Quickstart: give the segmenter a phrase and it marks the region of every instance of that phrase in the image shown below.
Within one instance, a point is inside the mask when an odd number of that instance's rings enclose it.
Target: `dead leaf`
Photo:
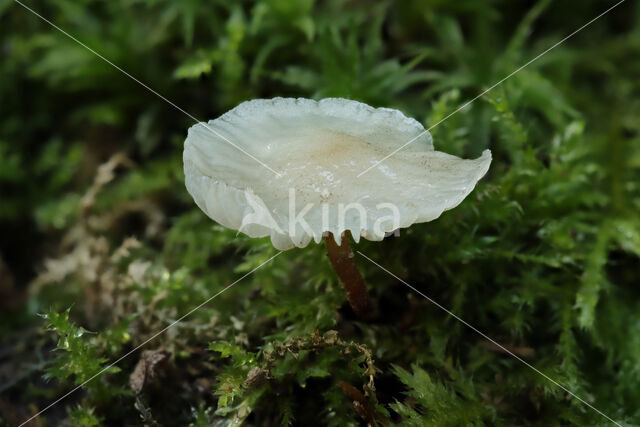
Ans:
[[[130,168],[134,167],[134,163],[126,156],[122,153],[115,153],[109,160],[98,167],[98,170],[93,184],[84,196],[81,202],[81,213],[82,217],[87,217],[89,212],[94,205],[96,196],[104,186],[115,178],[115,169],[120,166],[124,166]]]
[[[360,416],[366,422],[367,426],[375,426],[376,416],[374,409],[361,392],[355,387],[344,381],[339,381],[338,384],[349,399],[351,399],[353,407]]]
[[[268,376],[267,375],[267,371],[259,367],[254,367],[248,372],[246,380],[244,382],[244,386],[247,388],[258,388],[263,385],[266,381]]]
[[[130,387],[136,394],[140,394],[148,383],[155,378],[158,368],[166,363],[170,354],[162,348],[154,350],[147,350],[143,351],[141,357],[133,371],[130,375],[129,382]]]
[[[525,358],[531,358],[535,356],[535,349],[530,347],[521,346],[503,345],[498,345],[490,341],[482,341],[478,344],[483,348],[495,352],[508,354],[510,353]]]

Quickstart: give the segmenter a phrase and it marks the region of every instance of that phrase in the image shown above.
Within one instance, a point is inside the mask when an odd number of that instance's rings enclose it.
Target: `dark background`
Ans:
[[[13,1],[0,0],[0,423],[18,424],[140,343],[160,329],[275,253],[266,240],[253,240],[217,226],[200,214],[183,186],[181,150],[191,119]],[[616,420],[640,423],[640,320],[639,314],[640,196],[640,6],[629,0],[432,130],[436,149],[469,158],[489,147],[495,156],[489,174],[462,205],[433,223],[417,225],[380,244],[361,242],[359,248]],[[423,300],[361,257],[358,262],[383,312],[372,324],[355,319],[319,246],[285,252],[236,289],[195,314],[175,334],[165,333],[145,348],[167,350],[157,377],[139,395],[127,382],[142,354],[135,354],[37,419],[38,424],[207,424],[234,419],[253,425],[364,422],[338,381],[346,381],[363,391],[378,421],[428,425],[489,424],[601,424],[605,419]],[[24,3],[200,120],[212,119],[246,99],[280,96],[352,98],[375,106],[398,108],[428,127],[613,5],[607,1],[284,1],[51,0]],[[335,342],[320,350],[306,348],[314,330],[321,335],[334,328],[342,339],[367,346],[377,367],[375,394],[367,388],[366,362],[347,355]],[[265,370],[271,379],[254,388],[241,385],[253,366]],[[279,345],[293,346],[302,353],[269,361],[268,350]],[[112,159],[103,170],[104,185],[95,185],[99,166]]]

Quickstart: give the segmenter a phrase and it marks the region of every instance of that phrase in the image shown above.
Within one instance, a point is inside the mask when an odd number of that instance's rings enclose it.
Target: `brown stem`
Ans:
[[[348,301],[356,315],[361,318],[366,318],[372,316],[373,303],[367,290],[365,282],[358,269],[354,261],[354,255],[350,247],[350,233],[347,231],[342,234],[342,244],[338,246],[332,234],[329,232],[325,239],[328,257],[346,293]]]

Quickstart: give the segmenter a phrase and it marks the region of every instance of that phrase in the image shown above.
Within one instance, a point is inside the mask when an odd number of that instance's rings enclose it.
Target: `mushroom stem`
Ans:
[[[358,317],[365,318],[372,316],[373,302],[367,290],[365,282],[356,265],[354,259],[354,255],[350,247],[350,231],[345,231],[342,235],[342,245],[337,244],[332,233],[328,233],[325,239],[328,257],[334,270],[337,274],[346,293],[348,302]]]

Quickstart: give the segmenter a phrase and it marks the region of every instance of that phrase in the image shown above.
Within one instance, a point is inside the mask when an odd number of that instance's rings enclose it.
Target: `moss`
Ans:
[[[7,8],[0,2],[1,37],[0,86],[0,342],[0,423],[18,424],[80,384],[81,388],[38,417],[46,425],[210,425],[214,423],[258,425],[357,425],[365,422],[406,425],[601,425],[607,420],[362,257],[355,257],[381,315],[365,323],[351,312],[321,244],[281,254],[197,310],[190,311],[277,254],[266,239],[250,239],[213,223],[194,206],[183,185],[181,149],[190,119],[16,4]],[[640,294],[637,289],[640,248],[640,154],[638,114],[640,23],[638,5],[627,2],[457,113],[456,109],[604,10],[596,0],[574,4],[540,1],[532,8],[504,0],[485,2],[220,1],[84,2],[80,5],[54,0],[37,7],[39,12],[199,119],[213,118],[244,99],[275,96],[348,97],[374,105],[398,108],[430,127],[438,150],[470,158],[490,147],[495,157],[490,172],[468,199],[433,223],[416,225],[380,243],[362,242],[355,248],[617,421],[640,424]],[[168,355],[150,369],[136,369],[144,350]],[[146,377],[133,391],[129,379],[133,372]]]

